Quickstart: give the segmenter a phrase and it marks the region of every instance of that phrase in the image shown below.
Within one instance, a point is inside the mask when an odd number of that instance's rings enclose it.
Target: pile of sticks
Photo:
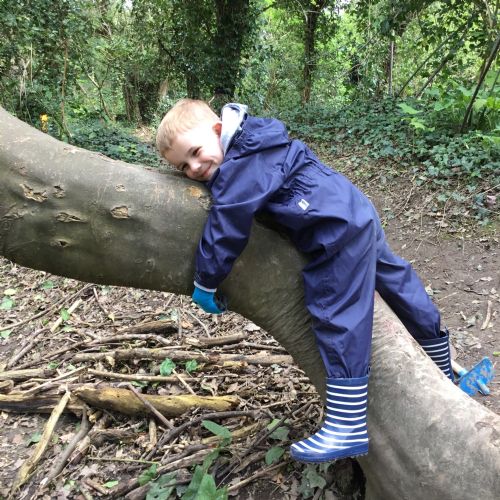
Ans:
[[[15,475],[10,492],[13,499],[25,489],[40,494],[57,491],[68,478],[79,478],[79,491],[85,496],[97,495],[112,498],[144,498],[151,484],[140,485],[139,474],[155,463],[158,475],[178,470],[176,481],[180,484],[190,482],[190,467],[203,461],[208,454],[221,445],[221,438],[209,434],[201,425],[204,420],[216,421],[230,430],[233,439],[220,455],[213,474],[219,485],[227,485],[232,492],[263,476],[273,474],[287,463],[286,455],[276,463],[265,465],[264,458],[272,442],[269,438],[279,426],[298,426],[302,422],[312,425],[320,418],[315,391],[284,349],[253,324],[247,332],[242,318],[213,325],[218,319],[180,305],[174,308],[175,319],[162,317],[154,311],[130,325],[116,329],[116,316],[101,303],[96,285],[85,285],[66,299],[71,320],[65,322],[59,319],[36,330],[19,343],[0,373],[0,411],[18,413],[49,413],[42,435],[29,457]],[[96,463],[104,467],[118,462],[120,480],[115,487],[103,487],[102,474],[80,478],[79,471],[84,463]],[[53,444],[56,426],[65,412],[71,414],[70,425],[75,427],[72,438],[52,462],[41,459],[54,456]],[[159,366],[167,357],[177,365],[170,375],[161,375]],[[8,325],[19,330],[40,320],[39,317]],[[196,360],[197,369],[187,372],[178,367]],[[100,323],[82,321],[84,316],[100,316]],[[103,320],[103,316],[114,318],[112,329]],[[70,335],[64,335],[63,324],[72,326]],[[50,342],[41,352],[40,341],[48,338]],[[283,439],[278,443],[286,448],[290,441]],[[171,303],[182,299],[172,296],[166,301]]]

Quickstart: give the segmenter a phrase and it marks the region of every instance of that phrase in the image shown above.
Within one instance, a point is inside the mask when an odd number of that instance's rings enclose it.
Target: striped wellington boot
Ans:
[[[426,353],[452,382],[454,382],[454,377],[451,362],[448,330],[441,331],[441,337],[432,339],[417,340]]]
[[[366,421],[367,413],[367,398],[368,376],[364,377],[347,379],[337,378],[327,378],[327,392],[326,419],[321,429],[312,436],[291,446],[290,453],[292,458],[301,462],[316,463],[332,461],[343,458],[352,457],[368,453],[368,437]]]

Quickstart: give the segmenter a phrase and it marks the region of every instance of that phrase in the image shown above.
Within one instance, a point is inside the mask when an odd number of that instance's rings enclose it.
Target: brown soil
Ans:
[[[354,179],[375,203],[384,222],[388,239],[394,251],[412,262],[442,313],[443,324],[448,326],[457,360],[469,369],[487,355],[496,365],[500,352],[500,266],[498,220],[484,228],[478,225],[468,207],[439,205],[428,185],[416,186],[412,176],[395,170],[393,165],[381,165],[376,173],[366,171],[347,157],[329,159],[338,168]],[[191,306],[189,299],[159,292],[96,286],[81,293],[84,302],[53,334],[41,333],[31,349],[14,366],[46,366],[50,363],[59,370],[54,377],[75,369],[70,358],[61,356],[47,359],[48,354],[73,343],[109,336],[128,326],[167,317],[176,321],[180,329],[167,337],[175,345],[182,344],[187,337],[220,336],[246,332],[254,346],[239,344],[233,352],[281,354],[279,346],[266,334],[237,314],[229,314],[220,319],[201,313]],[[148,448],[148,418],[136,419],[112,415],[114,429],[132,430],[135,434],[131,441],[109,441],[99,446],[93,445],[80,464],[67,468],[50,490],[40,486],[51,465],[77,430],[79,419],[67,414],[59,423],[44,458],[18,498],[86,498],[103,496],[111,481],[123,481],[137,476],[150,465],[120,460],[141,460]],[[3,259],[0,263],[0,302],[6,297],[15,300],[11,308],[0,309],[0,331],[6,332],[0,340],[0,368],[33,339],[33,335],[42,328],[51,326],[59,318],[62,305],[51,311],[52,306],[82,288],[82,283],[19,267]],[[195,379],[189,384],[202,395],[235,393],[242,397],[244,409],[259,410],[268,419],[294,416],[312,428],[321,418],[318,401],[314,391],[297,368],[273,365],[261,368],[250,366],[242,373],[223,372],[221,378]],[[17,471],[30,454],[46,423],[48,416],[0,412],[0,497],[6,496]],[[307,469],[292,463],[261,478],[257,475],[265,466],[262,456],[232,477],[232,484],[255,475],[255,479],[237,495],[241,498],[304,498],[307,490],[303,478]],[[93,364],[93,368],[124,373],[158,373],[158,367],[150,363],[137,362],[115,366],[105,361]],[[473,396],[495,412],[500,414],[500,377],[490,382],[491,396]],[[172,453],[210,433],[199,427],[192,429],[171,449]],[[272,445],[287,446],[295,437],[292,424],[290,434],[283,441],[267,438],[251,452],[263,453]],[[362,494],[351,484],[335,484],[336,498],[353,499]],[[233,458],[255,444],[255,435],[231,445]],[[121,342],[105,348],[155,346],[154,339]],[[143,391],[177,393],[186,391],[181,384],[166,388],[148,385]],[[305,401],[311,401],[314,415],[300,413]],[[95,380],[80,374],[72,383]],[[333,484],[326,470],[320,475]],[[237,419],[223,425],[238,427]],[[8,326],[22,321],[23,325],[13,328]],[[175,425],[180,425],[184,420],[170,420]],[[31,388],[44,381],[33,380]],[[29,319],[40,313],[46,313],[37,319]],[[179,364],[178,371],[189,377]],[[232,352],[229,347],[220,351]],[[64,309],[72,305],[66,301]]]

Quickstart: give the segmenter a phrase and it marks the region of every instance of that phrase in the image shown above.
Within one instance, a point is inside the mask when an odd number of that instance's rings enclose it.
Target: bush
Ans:
[[[162,163],[153,145],[141,142],[129,132],[118,125],[109,123],[102,120],[92,119],[90,120],[81,120],[71,125],[72,136],[71,143],[77,146],[94,151],[99,152],[111,158],[124,161],[129,163],[140,164],[155,167],[159,167]]]

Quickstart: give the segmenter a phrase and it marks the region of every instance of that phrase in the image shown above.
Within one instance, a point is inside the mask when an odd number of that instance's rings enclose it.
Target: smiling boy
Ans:
[[[323,165],[303,142],[289,139],[285,126],[277,120],[249,116],[244,105],[230,103],[224,107],[220,118],[202,101],[185,99],[178,102],[162,120],[157,135],[157,146],[162,156],[192,179],[205,182],[213,197],[213,202],[197,251],[193,300],[207,312],[220,313],[226,309],[215,293],[247,243],[255,213],[265,212],[273,217],[286,231],[297,248],[309,257],[303,272],[306,306],[311,316],[317,345],[327,372],[327,393],[326,420],[316,434],[291,446],[291,456],[305,462],[324,462],[368,453],[368,432],[366,422],[369,366],[375,289],[380,293],[409,331],[447,376],[452,379],[447,331],[440,328],[440,315],[411,266],[389,249],[377,214],[369,199],[341,174]]]

